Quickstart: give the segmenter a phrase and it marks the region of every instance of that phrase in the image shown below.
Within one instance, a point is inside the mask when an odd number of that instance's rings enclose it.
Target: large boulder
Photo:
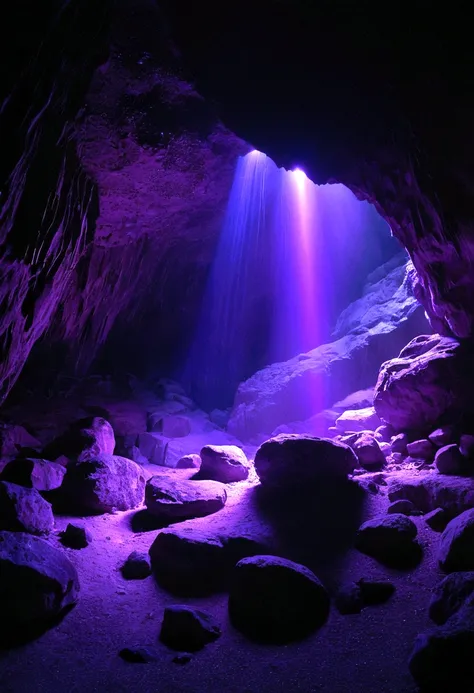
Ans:
[[[16,532],[26,532],[34,534],[43,534],[52,531],[54,524],[54,519],[51,506],[39,493],[36,489],[27,488],[8,482],[0,481],[0,529]]]
[[[305,421],[351,393],[370,387],[376,381],[380,363],[395,356],[408,341],[420,333],[431,331],[423,310],[413,295],[404,256],[396,267],[391,266],[367,286],[362,297],[349,306],[341,316],[334,333],[335,341],[318,347],[284,362],[272,364],[259,371],[239,386],[228,423],[228,431],[242,441],[253,440],[257,443],[263,442],[281,425],[297,421]],[[349,405],[344,408],[357,408]]]
[[[67,470],[65,466],[48,460],[27,458],[21,458],[12,461],[5,466],[0,476],[2,480],[9,481],[30,488],[34,488],[41,492],[54,490],[60,488]]]
[[[407,472],[402,475],[396,474],[387,476],[389,501],[404,499],[410,500],[417,509],[425,513],[441,508],[452,517],[470,508],[474,508],[474,479],[444,475],[434,472],[411,474]]]
[[[462,513],[448,524],[441,537],[438,550],[438,560],[441,568],[446,572],[474,570],[474,509],[470,509]]]
[[[201,461],[200,474],[201,477],[225,483],[240,481],[247,479],[250,469],[250,465],[245,454],[242,449],[236,446],[226,446],[206,445],[201,449],[200,454]]]
[[[0,608],[3,616],[0,622],[0,641],[13,641],[26,635],[27,631],[48,622],[77,601],[79,592],[79,583],[76,569],[63,552],[37,537],[22,533],[0,532]]]
[[[186,480],[170,478],[162,475],[158,475],[148,479],[145,489],[145,502],[148,512],[161,519],[171,522],[210,515],[222,509],[226,503],[227,495],[224,485],[216,481]]]
[[[69,465],[62,487],[64,501],[68,504],[71,511],[87,514],[98,514],[112,512],[116,510],[127,510],[139,506],[143,503],[145,490],[145,478],[142,469],[134,462],[122,457],[111,455],[101,455],[96,458]]]
[[[434,334],[416,337],[403,348],[398,357],[384,363],[381,367],[375,390],[374,407],[380,418],[398,430],[408,430],[431,431],[440,423],[454,423],[464,416],[474,413],[471,383],[474,372],[474,351],[472,343]]]
[[[251,524],[240,526],[219,531],[210,528],[206,530],[192,527],[173,527],[160,532],[151,546],[149,551],[153,570],[158,583],[171,593],[186,596],[200,596],[212,593],[226,588],[231,570],[239,560],[245,557],[268,552],[270,547],[270,542],[260,526]]]
[[[328,593],[317,577],[306,567],[279,557],[263,555],[258,555],[239,561],[233,572],[229,596],[229,613],[232,624],[250,638],[265,642],[284,643],[303,638],[323,624],[329,615],[330,599]]]
[[[115,438],[113,428],[107,420],[101,417],[89,417],[74,422],[66,432],[46,446],[43,451],[43,456],[47,459],[54,460],[63,455],[67,457],[82,461],[93,459],[103,454],[113,455],[115,447]]]
[[[255,467],[263,486],[291,486],[318,483],[322,480],[345,480],[358,464],[357,457],[351,448],[346,445],[329,440],[294,434],[282,434],[263,443],[257,451],[255,458]]]

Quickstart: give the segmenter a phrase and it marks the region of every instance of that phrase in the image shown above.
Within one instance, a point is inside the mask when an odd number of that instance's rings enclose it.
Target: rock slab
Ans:
[[[145,489],[145,502],[148,512],[154,516],[171,521],[202,517],[215,513],[223,508],[227,499],[227,493],[224,485],[216,481],[189,480],[173,479],[163,475],[157,475],[147,481]]]

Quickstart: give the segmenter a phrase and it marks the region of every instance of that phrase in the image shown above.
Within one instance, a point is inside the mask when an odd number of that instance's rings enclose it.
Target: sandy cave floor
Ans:
[[[441,577],[433,556],[439,536],[427,527],[422,517],[415,517],[424,554],[422,564],[408,572],[389,570],[351,548],[323,580],[334,585],[361,578],[390,578],[396,585],[396,592],[387,604],[364,609],[361,614],[341,616],[333,607],[328,621],[321,630],[302,642],[284,646],[262,646],[248,641],[230,625],[227,615],[227,599],[225,593],[202,599],[185,599],[173,597],[158,587],[152,575],[144,580],[126,581],[118,570],[132,550],[147,551],[158,531],[134,533],[130,527],[136,510],[80,520],[90,531],[93,541],[83,550],[63,549],[78,569],[81,585],[80,601],[59,625],[28,645],[0,653],[0,690],[4,693],[62,692],[137,691],[259,693],[283,691],[338,693],[414,693],[417,689],[408,671],[407,662],[416,635],[430,626],[428,607],[432,588]],[[187,603],[207,609],[218,618],[223,635],[183,665],[174,663],[175,653],[160,643],[158,638],[164,606],[175,603]],[[251,482],[229,485],[229,499],[225,508],[211,517],[188,521],[187,525],[200,524],[209,529],[261,521],[257,515],[253,498],[256,491]],[[157,661],[145,664],[126,663],[117,654],[123,647],[145,646],[157,652]],[[366,494],[362,520],[384,511],[388,503],[387,496]],[[56,533],[47,540],[59,546],[58,534],[72,518],[56,517]],[[331,527],[320,524],[313,532],[331,532]],[[150,466],[148,474],[164,470]],[[172,470],[171,474],[190,474]]]

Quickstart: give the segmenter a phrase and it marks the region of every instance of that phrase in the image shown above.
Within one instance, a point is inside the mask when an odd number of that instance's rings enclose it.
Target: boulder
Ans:
[[[61,464],[41,459],[19,458],[7,464],[0,475],[0,479],[30,488],[34,488],[41,492],[54,490],[60,488],[67,468]]]
[[[69,523],[68,524],[65,531],[61,532],[61,543],[68,548],[79,549],[85,548],[92,542],[92,537],[86,528]]]
[[[468,478],[447,476],[434,472],[411,474],[407,472],[402,475],[387,476],[388,490],[388,496],[390,501],[405,499],[411,500],[417,509],[427,513],[440,507],[452,517],[474,506],[474,479]]]
[[[226,503],[227,495],[224,485],[216,481],[186,480],[169,478],[163,475],[157,475],[147,480],[145,490],[145,502],[148,512],[154,516],[166,521],[171,522],[210,515],[222,509]]]
[[[390,514],[402,514],[408,516],[415,510],[415,507],[411,501],[407,500],[398,500],[388,506],[387,513]]]
[[[436,509],[424,515],[424,519],[426,523],[433,531],[442,532],[446,527],[451,518],[445,510],[441,508],[436,508]]]
[[[35,438],[22,426],[0,422],[0,459],[6,459],[18,456],[18,453],[24,448],[41,449],[41,443]]]
[[[43,455],[46,459],[55,460],[61,455],[81,461],[91,460],[103,454],[112,455],[115,448],[115,438],[113,428],[107,420],[101,417],[90,417],[76,421],[70,426],[69,430],[46,446],[43,450]]]
[[[379,417],[377,416],[373,407],[368,407],[363,409],[345,411],[335,422],[336,428],[342,433],[350,431],[350,432],[367,431],[375,431],[381,424]]]
[[[392,437],[391,442],[391,448],[392,452],[396,453],[407,454],[408,437],[405,433],[401,433]]]
[[[76,569],[63,552],[37,537],[22,533],[0,532],[0,599],[2,614],[0,625],[0,641],[4,644],[24,637],[27,632],[48,623],[55,618],[65,609],[76,603],[79,592],[79,583]]]
[[[407,444],[406,448],[408,455],[415,458],[419,458],[425,460],[432,460],[435,454],[435,449],[432,443],[427,439],[419,439]]]
[[[314,483],[318,484],[323,480],[335,480],[344,481],[351,474],[358,464],[357,457],[351,448],[347,445],[330,440],[300,435],[282,434],[263,443],[256,452],[254,465],[263,486],[303,486]]]
[[[151,564],[149,555],[138,551],[133,551],[128,557],[121,568],[121,571],[124,578],[128,580],[139,579],[144,579],[151,574]]]
[[[472,357],[472,345],[466,341],[460,342],[453,338],[435,334],[416,337],[403,348],[398,357],[384,363],[381,367],[375,390],[374,403],[375,411],[384,422],[389,423],[397,430],[433,430],[439,422],[450,424],[473,412],[474,404],[470,385],[474,367],[474,361]]]
[[[43,499],[37,490],[23,487],[9,482],[0,481],[0,529],[15,532],[27,532],[33,534],[42,534],[50,532],[54,527],[54,519],[50,503]]]
[[[403,514],[391,514],[377,517],[365,522],[358,530],[356,541],[356,547],[362,552],[386,564],[394,566],[402,566],[406,563],[411,563],[420,549],[415,542],[417,534],[417,528],[414,522]]]
[[[465,460],[456,444],[450,444],[438,449],[435,456],[435,464],[440,474],[451,475],[457,475],[462,474],[465,467]]]
[[[167,646],[175,650],[189,652],[195,652],[202,649],[205,645],[216,640],[221,634],[220,628],[211,614],[205,611],[185,605],[174,605],[165,608],[160,635],[160,640]]]
[[[438,428],[431,433],[428,437],[431,442],[437,447],[442,447],[450,444],[455,442],[456,434],[455,427],[450,425],[446,425]]]
[[[223,590],[228,584],[230,572],[237,562],[247,556],[256,555],[269,550],[269,542],[259,525],[240,525],[234,529],[214,531],[188,527],[173,527],[160,532],[149,549],[153,572],[160,586],[174,594],[185,596],[202,596]]]
[[[385,456],[377,440],[375,439],[374,434],[368,431],[364,431],[355,436],[352,442],[346,442],[354,451],[361,467],[369,471],[380,470],[385,464]]]
[[[417,636],[409,663],[410,672],[420,689],[429,693],[443,693],[447,691],[471,691],[474,678],[474,659],[472,655],[474,648],[474,598],[472,594],[464,604],[444,625],[437,627],[430,631]]]
[[[144,502],[145,480],[142,469],[134,462],[122,457],[111,455],[102,455],[94,459],[87,460],[69,465],[63,484],[62,491],[70,510],[86,514],[99,514],[112,512],[116,510],[128,510],[139,506]]]
[[[199,469],[201,465],[201,459],[199,454],[188,454],[181,457],[178,461],[176,467],[178,469]]]
[[[438,549],[438,559],[440,567],[446,572],[474,570],[474,509],[470,509],[462,513],[457,517],[451,520],[442,534]]]
[[[462,607],[470,595],[474,593],[474,572],[454,572],[447,576],[435,587],[429,607],[429,617],[438,625],[442,625],[455,613]]]
[[[282,644],[303,638],[324,624],[329,614],[330,600],[328,593],[317,577],[306,567],[285,559],[273,556],[260,555],[241,560],[235,567],[232,577],[229,595],[229,614],[232,624],[247,636],[258,641]]]
[[[250,469],[250,465],[245,454],[239,447],[227,445],[220,446],[214,445],[206,445],[201,449],[200,456],[201,460],[200,475],[203,478],[210,479],[225,483],[240,481],[247,479]]]

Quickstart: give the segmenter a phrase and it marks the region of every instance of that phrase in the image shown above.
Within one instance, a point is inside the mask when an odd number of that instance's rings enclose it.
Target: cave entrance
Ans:
[[[285,361],[333,341],[340,330],[341,311],[363,295],[370,273],[390,261],[399,265],[406,263],[406,253],[391,233],[389,226],[370,203],[359,201],[349,189],[340,184],[316,186],[299,168],[289,171],[277,167],[269,157],[256,150],[239,159],[219,242],[210,274],[198,328],[190,352],[183,379],[194,399],[206,410],[231,406],[239,383],[269,364]],[[324,406],[324,396],[320,387],[314,387],[308,396],[312,399],[310,410],[317,411]]]

